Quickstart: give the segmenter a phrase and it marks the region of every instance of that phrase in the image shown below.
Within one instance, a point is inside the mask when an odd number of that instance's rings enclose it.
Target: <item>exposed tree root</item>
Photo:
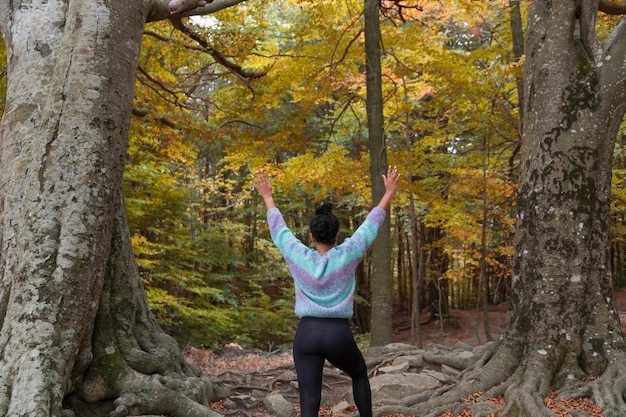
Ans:
[[[375,409],[374,416],[379,417],[396,414],[417,415],[424,417],[435,417],[450,411],[455,415],[472,406],[474,402],[465,400],[471,397],[478,402],[504,395],[505,401],[500,416],[531,417],[555,417],[554,409],[559,409],[571,416],[603,416],[616,417],[626,415],[626,405],[624,398],[626,387],[626,354],[619,352],[599,378],[589,381],[585,379],[585,374],[580,368],[573,353],[559,361],[544,352],[528,352],[525,360],[520,362],[520,356],[501,343],[494,343],[460,375],[457,383],[434,390],[420,393],[393,404],[387,404]],[[576,398],[585,398],[590,407],[596,411],[583,411],[576,406]],[[429,353],[428,362],[447,363],[447,354],[439,358]]]
[[[550,383],[552,376],[546,363],[541,364],[535,363],[531,365],[518,367],[515,373],[511,378],[511,383],[505,393],[505,404],[502,415],[523,416],[546,417],[554,416],[553,414],[544,403],[544,400],[548,395],[550,391]]]
[[[378,417],[393,414],[436,416],[452,408],[459,410],[467,406],[460,402],[464,398],[479,391],[485,391],[504,380],[509,371],[515,368],[517,362],[514,356],[503,349],[496,350],[500,343],[490,343],[485,346],[482,356],[474,356],[474,361],[463,373],[458,383],[405,398],[399,405],[387,405],[376,409],[374,415]],[[424,359],[431,363],[445,364],[449,362],[451,355],[445,354],[441,355],[429,354]]]
[[[156,376],[138,375],[138,377],[124,383],[121,388],[123,393],[114,402],[115,410],[108,415],[112,417],[125,417],[131,415],[161,415],[197,417],[217,417],[221,415],[207,407],[212,395],[212,388],[211,381],[207,378],[189,378],[185,379]]]
[[[618,351],[612,358],[601,376],[577,388],[569,390],[565,390],[560,394],[565,397],[578,398],[591,398],[598,406],[602,408],[604,416],[617,417],[626,415],[626,404],[624,397],[626,394],[626,354],[622,351]]]
[[[174,417],[216,417],[222,415],[209,408],[210,402],[227,397],[228,393],[221,383],[194,366],[186,362],[175,340],[160,329],[149,309],[140,278],[131,250],[126,218],[123,211],[118,215],[109,269],[106,274],[99,308],[90,345],[86,344],[84,355],[93,358],[81,377],[76,390],[66,400],[66,404],[80,416],[94,415],[93,410],[105,406],[105,410],[110,417],[124,417],[134,415],[166,415]]]

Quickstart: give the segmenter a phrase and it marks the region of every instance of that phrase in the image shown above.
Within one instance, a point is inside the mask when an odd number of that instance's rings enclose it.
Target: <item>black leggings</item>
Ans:
[[[300,322],[294,340],[293,353],[298,379],[300,398],[301,417],[318,417],[321,399],[323,366],[326,359],[332,364],[349,375],[352,379],[354,399],[361,417],[372,417],[371,392],[366,365],[362,355],[355,342],[350,328],[348,319],[303,317]]]

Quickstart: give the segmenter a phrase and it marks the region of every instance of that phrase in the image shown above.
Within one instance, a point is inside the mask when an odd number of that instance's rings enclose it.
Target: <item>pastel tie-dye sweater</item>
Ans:
[[[351,318],[353,313],[353,299],[355,287],[355,270],[376,237],[380,226],[384,222],[386,211],[376,206],[369,214],[363,224],[359,226],[352,236],[322,255],[307,246],[294,236],[287,226],[278,208],[271,208],[266,214],[270,231],[273,240],[286,261],[295,283],[295,313],[300,317],[341,318]]]

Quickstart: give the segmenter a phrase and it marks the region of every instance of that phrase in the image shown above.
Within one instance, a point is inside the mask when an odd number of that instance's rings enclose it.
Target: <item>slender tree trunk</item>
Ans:
[[[487,341],[493,341],[490,329],[488,311],[489,313],[489,282],[487,274],[487,236],[488,220],[487,171],[487,163],[489,151],[489,141],[486,137],[483,142],[483,174],[482,207],[481,247],[480,254],[481,254],[480,265],[480,284],[479,293],[481,294],[478,299],[482,299],[483,325]]]
[[[509,0],[510,14],[510,23],[512,38],[512,47],[514,59],[517,61],[521,59],[524,53],[524,38],[520,0]],[[524,100],[523,78],[518,76],[517,81],[518,102],[520,105],[518,106],[520,114],[520,120],[524,120],[524,108],[521,104]]]
[[[406,296],[408,292],[406,286],[406,282],[404,278],[406,274],[404,272],[404,259],[405,249],[403,243],[403,234],[401,231],[403,227],[401,217],[397,212],[395,218],[396,222],[395,226],[397,246],[397,255],[395,260],[396,280],[397,285],[391,287],[396,289],[393,294],[393,300],[392,304],[401,310],[406,304]]]
[[[365,16],[365,42],[367,97],[366,102],[367,111],[371,166],[372,199],[375,203],[381,199],[385,191],[382,175],[387,172],[387,164],[386,147],[384,138],[383,123],[381,64],[381,49],[379,19],[379,0],[365,0],[364,12]],[[371,346],[378,346],[392,343],[392,303],[391,256],[390,212],[386,218],[371,249],[372,268],[371,289]]]
[[[524,35],[523,31],[521,6],[519,0],[509,0],[510,16],[510,23],[512,39],[512,45],[513,55],[516,62],[520,62],[524,53]],[[524,119],[524,97],[523,76],[516,76],[517,101],[519,112],[519,135],[521,139],[522,124]],[[511,180],[515,181],[514,174],[518,172],[515,168],[519,151],[521,147],[521,140],[519,141],[509,158],[509,165]]]
[[[420,301],[421,295],[421,286],[424,281],[422,276],[424,272],[424,253],[423,246],[418,243],[418,230],[417,215],[415,205],[415,198],[412,185],[410,183],[409,196],[410,243],[408,250],[411,268],[410,269],[410,278],[411,298],[412,302],[410,307],[411,317],[411,340],[417,347],[422,348],[422,336],[420,323],[420,319],[422,306]],[[413,146],[410,129],[410,112],[405,113],[405,133],[406,149],[408,157],[407,166],[407,172],[412,172]],[[408,106],[409,99],[406,86],[405,77],[403,77],[402,82],[404,89],[404,103]],[[419,229],[420,234],[419,238],[423,244],[423,225],[421,222]]]
[[[424,252],[422,246],[418,244],[418,230],[423,230],[422,226],[418,228],[415,210],[413,193],[409,195],[410,201],[411,238],[411,252],[412,256],[411,281],[412,295],[411,318],[411,340],[417,347],[422,348],[422,336],[420,322],[421,311],[422,307],[420,301],[420,285],[423,281],[420,272],[424,270]],[[423,233],[420,233],[420,240],[423,239]]]
[[[614,287],[623,288],[626,284],[626,274],[624,266],[625,256],[624,247],[624,243],[622,239],[613,239],[612,244],[611,256],[612,264],[612,276]],[[616,223],[614,228],[623,230],[626,219],[626,208],[621,204],[619,211],[613,214],[613,221]],[[620,170],[626,170],[626,157],[623,152],[619,152],[617,158],[614,162],[614,168]],[[619,133],[617,140],[617,144],[620,150],[626,148],[626,135]],[[617,196],[617,200],[624,197]]]
[[[417,229],[414,233],[419,234],[418,251],[417,261],[418,263],[416,289],[416,294],[418,298],[418,303],[419,313],[421,313],[421,309],[426,305],[424,295],[427,284],[426,266],[427,260],[426,251],[427,239],[426,226],[421,215],[416,225]],[[432,299],[427,301],[432,302]]]

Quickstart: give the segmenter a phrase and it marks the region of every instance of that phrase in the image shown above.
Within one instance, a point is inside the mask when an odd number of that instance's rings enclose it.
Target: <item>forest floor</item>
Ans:
[[[242,351],[237,354],[227,353],[220,355],[194,349],[188,355],[188,359],[200,366],[212,375],[218,376],[235,372],[254,376],[258,384],[275,379],[277,375],[288,370],[295,371],[291,351],[280,351],[269,353]],[[452,346],[459,341],[474,346],[483,345],[487,340],[485,334],[482,310],[454,310],[450,310],[450,318],[444,321],[443,326],[439,320],[433,320],[420,326],[423,346],[433,343]],[[347,381],[331,386],[326,383],[323,389],[324,403],[330,405],[321,408],[319,417],[339,417],[355,412],[354,406],[338,413],[332,413],[332,407],[343,401],[350,388],[350,383]],[[412,344],[410,325],[410,316],[406,314],[395,314],[393,321],[393,342]],[[496,305],[489,308],[489,328],[493,340],[497,340],[504,328],[507,310],[507,305]],[[626,330],[626,288],[615,292],[617,306],[622,321],[622,325]],[[438,417],[474,417],[467,411],[455,416],[452,412],[442,414]],[[248,415],[263,415],[263,405],[259,407]],[[299,411],[298,398],[295,396],[287,399],[291,401]],[[604,417],[600,414],[586,411],[591,417]],[[588,402],[581,405],[580,411],[589,406]],[[394,415],[389,417],[420,417],[414,416]],[[553,409],[557,415],[561,415],[558,407]],[[212,404],[220,412],[220,404]],[[578,408],[573,404],[567,404],[572,408]],[[545,402],[550,405],[550,398]],[[428,317],[422,316],[423,321]],[[493,399],[496,403],[501,400]]]

